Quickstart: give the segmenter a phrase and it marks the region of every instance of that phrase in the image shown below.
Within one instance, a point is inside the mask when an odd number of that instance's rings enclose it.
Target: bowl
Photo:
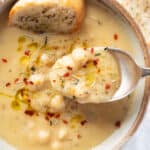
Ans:
[[[94,148],[93,150],[102,150],[115,149],[113,150],[119,149],[123,146],[124,142],[125,144],[135,132],[138,128],[146,112],[146,110],[150,96],[150,78],[146,78],[141,80],[136,89],[134,92],[132,99],[133,99],[133,103],[127,117],[126,118],[121,128],[114,133],[113,132],[112,136],[107,139],[101,144]],[[130,15],[117,1],[113,0],[106,0],[108,1],[102,0],[98,0],[99,3],[102,3],[110,9],[123,20],[126,26],[127,32],[129,33],[133,40],[136,51],[132,57],[134,58],[139,65],[149,67],[150,65],[150,59],[148,49],[148,47],[142,34],[138,26],[134,20]]]
[[[108,138],[102,143],[93,148],[92,150],[103,150],[120,149],[125,142],[132,136],[139,126],[143,118],[147,108],[148,102],[150,95],[150,78],[145,78],[147,79],[142,79],[139,83],[132,97],[132,105],[124,122],[121,127],[117,130]],[[136,50],[133,55],[133,57],[139,65],[147,67],[150,66],[150,60],[148,52],[148,47],[140,30],[138,26],[134,21],[133,19],[128,13],[117,1],[113,0],[97,0],[98,3],[102,3],[109,9],[115,13],[124,23],[124,25],[133,42],[134,50]],[[14,2],[14,0],[6,0],[6,1],[2,3],[0,7],[0,11],[2,12],[2,10],[7,8],[7,4]],[[0,145],[1,149],[6,150],[12,149],[12,148],[2,141],[0,141]]]

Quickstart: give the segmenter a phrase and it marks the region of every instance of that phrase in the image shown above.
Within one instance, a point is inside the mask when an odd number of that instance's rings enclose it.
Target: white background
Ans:
[[[150,150],[150,103],[147,109],[147,111],[143,120],[141,124],[135,134],[131,138],[122,148],[122,150]],[[1,5],[0,8],[2,5],[2,3],[1,2],[6,1],[11,1],[9,0],[0,0],[0,4]]]
[[[143,120],[141,124],[135,134],[131,138],[128,142],[128,143],[123,146],[122,149],[123,150],[150,150],[150,103],[147,110],[147,111]]]

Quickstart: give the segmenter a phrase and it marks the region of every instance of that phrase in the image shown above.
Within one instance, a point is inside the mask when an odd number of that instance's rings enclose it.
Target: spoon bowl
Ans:
[[[129,53],[126,52],[120,49],[107,47],[108,48],[104,48],[107,50],[115,57],[118,63],[120,70],[121,79],[120,86],[118,89],[109,101],[107,101],[105,102],[110,102],[120,100],[125,97],[132,93],[136,87],[140,79],[143,77],[150,75],[150,68],[145,68],[138,66],[134,60]]]

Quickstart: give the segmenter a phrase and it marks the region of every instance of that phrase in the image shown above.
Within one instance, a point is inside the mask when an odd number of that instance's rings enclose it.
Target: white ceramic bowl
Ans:
[[[93,150],[105,150],[118,149],[128,140],[130,136],[132,136],[142,120],[143,117],[148,103],[150,87],[150,81],[147,77],[147,79],[142,79],[138,85],[136,89],[132,98],[133,98],[133,103],[129,113],[121,127],[115,132],[107,139],[101,144],[96,146]],[[145,41],[138,27],[134,21],[121,5],[114,0],[98,0],[99,3],[103,3],[110,9],[116,13],[124,23],[126,30],[130,36],[132,40],[134,48],[136,51],[132,53],[135,60],[136,60],[139,65],[144,66],[150,66],[149,58],[148,53],[148,49],[146,45]],[[12,149],[12,148],[2,141],[0,141],[0,149],[3,150],[8,150]],[[14,1],[15,0],[2,0],[7,3],[0,3],[0,11],[2,11],[2,8],[6,8],[7,4]]]
[[[133,103],[127,117],[126,118],[121,128],[115,132],[114,132],[112,136],[107,139],[100,145],[99,145],[95,148],[92,150],[103,150],[120,149],[123,144],[131,137],[138,127],[144,116],[146,108],[147,107],[150,93],[150,81],[147,77],[147,79],[142,79],[138,85],[136,89],[132,98],[133,98]],[[117,1],[113,0],[99,0],[100,3],[103,3],[118,15],[123,22],[124,20],[124,25],[126,26],[126,30],[132,39],[133,44],[134,48],[136,51],[133,52],[133,57],[139,65],[144,66],[150,66],[150,59],[148,53],[148,47],[147,47],[144,39],[137,25],[134,21],[133,19],[126,11]]]

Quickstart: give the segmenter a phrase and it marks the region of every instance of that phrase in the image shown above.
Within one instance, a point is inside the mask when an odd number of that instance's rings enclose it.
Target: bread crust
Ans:
[[[117,0],[120,1],[122,5],[126,8],[135,20],[139,26],[148,44],[149,42],[150,44],[150,16],[149,18],[150,10],[150,0]]]
[[[85,15],[85,9],[84,0],[62,0],[62,4],[66,7],[70,7],[73,8],[76,13],[77,21],[77,23],[73,31],[75,31],[79,29],[81,25]]]
[[[71,33],[76,31],[80,28],[82,23],[84,19],[85,13],[85,1],[83,0],[37,0],[39,1],[31,0],[21,0],[17,2],[12,8],[9,13],[9,25],[14,25],[13,19],[16,14],[19,14],[19,10],[20,11],[25,8],[29,6],[31,7],[42,6],[42,7],[46,6],[50,6],[51,8],[56,7],[60,7],[68,9],[72,9],[75,13],[76,18],[76,22],[73,27],[70,31],[67,31]]]

